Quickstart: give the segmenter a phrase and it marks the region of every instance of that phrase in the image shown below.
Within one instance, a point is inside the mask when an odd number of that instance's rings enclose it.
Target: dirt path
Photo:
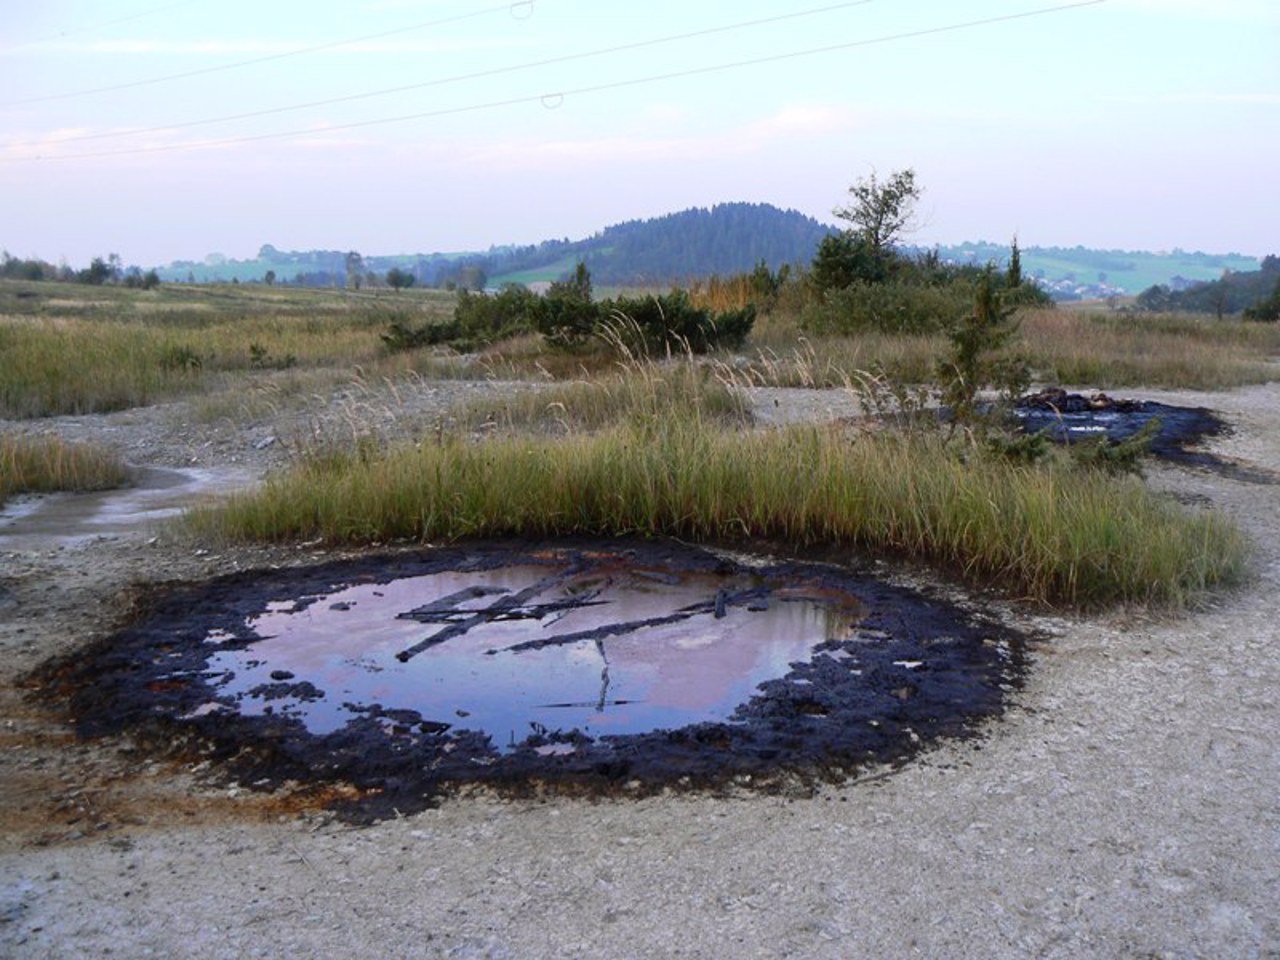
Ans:
[[[1280,487],[1163,468],[1150,481],[1194,501],[1202,497],[1237,518],[1258,543],[1257,582],[1198,613],[1170,622],[1123,614],[1100,620],[1034,618],[1054,639],[1038,653],[1019,703],[977,743],[944,744],[898,772],[825,789],[816,798],[663,796],[637,801],[501,801],[479,795],[451,801],[438,810],[357,830],[286,798],[209,787],[193,771],[154,760],[123,742],[79,743],[14,690],[15,679],[49,655],[67,652],[107,629],[132,581],[195,577],[238,568],[313,560],[311,548],[203,553],[140,533],[0,550],[0,811],[0,953],[14,957],[115,956],[698,957],[1131,957],[1280,957],[1280,630]],[[1156,399],[1213,407],[1237,428],[1213,447],[1252,466],[1280,470],[1280,384],[1223,394],[1144,394]],[[66,432],[86,436],[134,429],[158,450],[165,411],[78,419]],[[268,465],[271,450],[226,437],[249,467]],[[770,395],[783,419],[785,404],[827,401]]]

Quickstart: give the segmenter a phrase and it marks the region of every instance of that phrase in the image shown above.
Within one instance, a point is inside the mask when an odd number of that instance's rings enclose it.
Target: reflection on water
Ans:
[[[251,471],[234,468],[217,469],[142,467],[133,470],[133,483],[123,488],[86,493],[63,493],[32,495],[11,500],[0,511],[0,550],[41,550],[77,543],[103,536],[115,537],[151,533],[160,522],[178,515],[207,498],[245,488],[257,480]]]
[[[211,635],[207,668],[223,701],[235,699],[242,714],[282,713],[299,718],[312,733],[329,733],[370,712],[407,728],[470,730],[486,733],[500,750],[521,743],[532,734],[578,732],[591,737],[675,728],[706,721],[724,721],[765,680],[786,675],[792,663],[808,661],[816,644],[849,636],[861,614],[856,597],[800,583],[770,583],[755,575],[724,576],[638,569],[527,565],[482,572],[448,572],[346,588],[326,596],[273,604],[246,624],[259,639],[238,649]]]

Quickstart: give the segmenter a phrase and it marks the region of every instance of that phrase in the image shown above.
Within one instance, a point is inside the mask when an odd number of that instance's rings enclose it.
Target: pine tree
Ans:
[[[1006,281],[1006,288],[1014,290],[1021,286],[1023,279],[1019,246],[1015,235],[1012,242],[1011,252]]]

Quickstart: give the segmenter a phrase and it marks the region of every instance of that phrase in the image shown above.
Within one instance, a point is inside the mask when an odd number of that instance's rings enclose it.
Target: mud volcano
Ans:
[[[489,543],[232,576],[153,592],[136,621],[58,673],[80,731],[88,735],[127,731],[145,741],[216,757],[230,777],[264,786],[290,781],[353,784],[361,797],[347,812],[361,819],[422,808],[447,785],[478,781],[513,790],[549,787],[593,792],[752,783],[802,782],[908,756],[933,737],[969,735],[981,719],[997,714],[1022,672],[1022,639],[1010,630],[909,590],[891,587],[842,566],[745,558],[677,544],[612,542],[540,545]]]

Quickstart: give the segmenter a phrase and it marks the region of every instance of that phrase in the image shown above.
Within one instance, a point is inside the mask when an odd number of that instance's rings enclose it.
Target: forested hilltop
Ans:
[[[704,277],[747,272],[762,261],[774,270],[786,264],[809,264],[822,238],[835,229],[810,217],[766,204],[726,203],[707,208],[694,208],[656,218],[619,223],[583,240],[547,240],[534,245],[492,247],[486,252],[364,256],[354,251],[285,252],[264,244],[255,260],[235,261],[215,254],[200,262],[175,262],[159,271],[165,281],[262,281],[270,270],[271,281],[317,285],[348,285],[373,280],[393,269],[409,272],[418,286],[455,286],[474,289],[511,283],[549,282],[571,275],[579,261],[586,264],[597,284],[613,286],[660,286]]]
[[[579,262],[586,264],[596,284],[607,287],[662,287],[716,275],[725,276],[750,271],[762,261],[773,271],[786,264],[808,266],[823,238],[839,229],[793,210],[757,203],[726,203],[612,225],[587,238],[546,240],[538,244],[495,246],[485,251],[376,255],[347,250],[282,251],[267,243],[253,259],[235,260],[213,253],[202,261],[179,261],[156,270],[163,281],[295,283],[318,286],[380,285],[392,269],[418,286],[478,289],[512,283],[543,284],[570,277]],[[1155,252],[1032,246],[1021,246],[1023,272],[1058,300],[1131,296],[1158,285],[1175,292],[1218,279],[1225,274],[1260,270],[1259,258],[1237,253],[1219,254],[1180,250]],[[935,252],[944,263],[1007,266],[1011,238],[905,249],[906,253]]]

